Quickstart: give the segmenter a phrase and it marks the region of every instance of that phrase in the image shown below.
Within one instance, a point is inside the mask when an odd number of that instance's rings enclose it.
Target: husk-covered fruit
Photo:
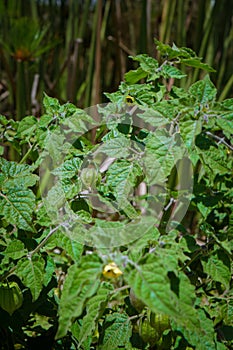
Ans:
[[[0,307],[6,311],[11,315],[12,315],[14,311],[21,307],[23,300],[23,296],[21,290],[16,282],[10,282],[8,283],[2,283],[0,286]]]

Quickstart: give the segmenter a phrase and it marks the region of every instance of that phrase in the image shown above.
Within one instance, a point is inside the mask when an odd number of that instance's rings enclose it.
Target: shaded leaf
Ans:
[[[22,242],[18,240],[12,240],[7,246],[4,252],[4,258],[1,263],[3,264],[4,263],[8,262],[10,258],[16,260],[14,259],[18,259],[24,256],[26,252],[23,242]]]
[[[84,256],[81,260],[79,266],[73,265],[69,268],[67,276],[64,285],[60,302],[59,309],[59,325],[58,330],[56,336],[57,339],[65,336],[71,325],[72,319],[79,316],[82,312],[86,302],[96,291],[100,283],[99,277],[102,271],[102,264],[99,258],[93,254],[89,256]]]
[[[38,255],[34,255],[30,258],[25,258],[21,260],[18,261],[16,271],[17,275],[21,278],[24,285],[30,289],[32,296],[33,301],[34,301],[38,298],[41,291],[43,287],[44,276],[45,270],[45,262],[43,258]]]
[[[80,243],[70,237],[60,230],[56,231],[47,242],[45,247],[47,248],[45,249],[54,249],[55,247],[59,247],[65,251],[76,263],[78,263],[83,251],[83,244]]]
[[[126,348],[127,343],[128,343],[132,333],[132,328],[130,322],[130,321],[127,315],[123,313],[114,313],[112,314],[107,316],[104,323],[104,334],[101,347],[102,350],[107,350],[111,349],[112,350],[117,349],[120,347],[124,347]]]
[[[204,271],[207,275],[211,276],[212,279],[221,283],[228,289],[231,278],[230,261],[227,255],[221,250],[217,250],[214,254],[209,257],[207,261],[202,260],[203,268],[204,266]]]
[[[101,316],[107,304],[108,297],[109,293],[113,289],[112,285],[105,282],[103,282],[98,290],[96,295],[89,299],[86,305],[87,313],[84,317],[83,320],[82,325],[79,336],[79,342],[82,343],[86,340],[87,337],[91,335],[96,326],[96,322]]]

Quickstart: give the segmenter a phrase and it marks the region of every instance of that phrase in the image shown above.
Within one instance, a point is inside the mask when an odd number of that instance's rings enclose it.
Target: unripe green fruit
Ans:
[[[0,286],[0,307],[6,311],[11,315],[12,315],[14,311],[21,307],[23,300],[23,296],[21,291],[17,283],[15,282],[11,282],[7,283],[2,283]]]
[[[154,312],[150,312],[149,318],[150,322],[150,325],[157,331],[160,336],[162,336],[163,332],[167,329],[169,329],[171,328],[170,324],[170,320],[168,315],[162,314],[155,314]]]
[[[98,171],[94,168],[83,168],[80,175],[80,178],[83,184],[86,188],[91,188],[95,187],[96,183],[98,179]]]
[[[141,312],[145,306],[145,305],[141,300],[136,297],[131,287],[129,297],[131,305],[139,312]]]
[[[149,320],[147,319],[142,320],[141,318],[139,326],[139,334],[145,343],[148,343],[153,346],[154,345],[157,343],[160,338],[160,336],[156,330],[151,326]]]

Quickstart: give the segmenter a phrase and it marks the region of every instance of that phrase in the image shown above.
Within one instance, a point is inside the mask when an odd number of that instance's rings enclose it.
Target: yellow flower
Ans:
[[[111,262],[105,266],[103,270],[103,273],[104,277],[109,278],[117,278],[123,274],[123,273],[114,262]]]
[[[135,100],[132,96],[128,95],[127,95],[125,99],[125,102],[130,105],[134,103],[135,101]]]

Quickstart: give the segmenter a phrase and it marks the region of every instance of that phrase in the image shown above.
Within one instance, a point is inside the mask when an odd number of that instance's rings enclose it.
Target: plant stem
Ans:
[[[233,146],[232,146],[225,141],[225,139],[213,134],[212,133],[207,131],[206,134],[211,137],[219,141],[219,143],[221,143],[228,147],[229,149],[233,151]]]
[[[36,248],[28,253],[27,256],[28,259],[31,259],[33,255],[37,253],[46,243],[48,240],[53,234],[55,232],[63,225],[61,224],[59,225],[50,231],[46,237],[40,242]]]
[[[48,235],[40,242],[36,248],[28,253],[27,256],[28,259],[31,259],[33,255],[37,253],[46,243],[50,237],[51,237],[53,233],[57,231],[64,223],[59,225],[50,231]],[[0,277],[0,282],[3,281],[11,275],[17,268],[17,266],[15,266],[11,268],[11,269],[1,276]]]

